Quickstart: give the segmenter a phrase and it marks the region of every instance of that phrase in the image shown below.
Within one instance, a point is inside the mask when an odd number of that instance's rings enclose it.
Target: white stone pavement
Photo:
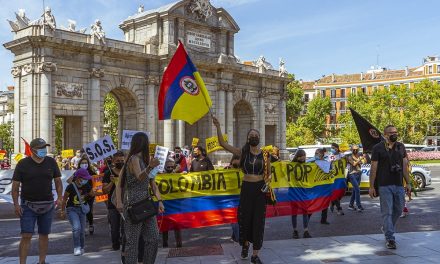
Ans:
[[[430,232],[416,232],[396,234],[398,250],[387,250],[384,245],[383,235],[379,234],[314,238],[309,239],[265,241],[260,257],[265,264],[306,263],[306,264],[333,263],[389,264],[394,263],[399,264],[440,263],[440,231],[432,231]],[[187,263],[196,264],[200,263],[213,264],[249,263],[250,260],[240,260],[240,247],[236,244],[221,244],[224,255],[172,258],[167,258],[169,249],[160,249],[156,264],[180,264]],[[119,263],[119,252],[104,251],[88,253],[83,256],[77,257],[70,255],[48,255],[47,261],[52,264],[60,264],[89,263],[104,264]],[[13,263],[19,262],[16,257],[0,258],[0,264]],[[27,263],[37,263],[37,257],[30,257]]]

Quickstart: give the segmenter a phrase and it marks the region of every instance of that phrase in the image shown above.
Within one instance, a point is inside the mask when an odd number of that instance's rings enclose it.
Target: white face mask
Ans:
[[[88,168],[88,164],[80,164],[80,168],[87,169]]]

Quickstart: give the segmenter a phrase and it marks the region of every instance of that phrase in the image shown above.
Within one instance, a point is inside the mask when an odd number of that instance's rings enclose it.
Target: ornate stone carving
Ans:
[[[234,93],[236,89],[235,85],[233,84],[229,84],[227,88],[226,89],[227,92],[231,92]]]
[[[32,63],[31,63],[24,65],[22,68],[24,73],[27,74],[32,73],[34,70],[34,64]]]
[[[229,84],[225,83],[221,83],[217,84],[217,91],[227,91]]]
[[[46,7],[44,12],[39,21],[39,24],[43,26],[43,27],[47,27],[53,31],[56,29],[56,23],[54,15],[51,13],[51,9],[50,7]]]
[[[104,77],[104,73],[105,73],[104,69],[99,68],[95,68],[95,67],[89,70],[90,74],[90,77],[96,78],[100,78]]]
[[[284,101],[288,99],[289,97],[288,91],[285,89],[281,89],[280,92],[280,100]]]
[[[159,45],[159,40],[158,35],[155,35],[151,37],[146,41],[146,44]]]
[[[148,85],[159,85],[160,81],[159,82],[159,77],[154,75],[148,75],[146,76],[145,77],[145,83]]]
[[[63,26],[61,26],[61,28],[67,31],[75,32],[79,33],[83,33],[84,34],[86,30],[86,28],[80,29],[81,30],[76,30],[76,21],[69,19],[68,18],[68,23],[69,23],[67,28]]]
[[[273,66],[268,62],[267,62],[265,57],[262,55],[255,61],[254,61],[253,65],[257,67],[262,67],[266,69],[267,70],[273,70]]]
[[[279,77],[286,77],[288,73],[288,72],[285,66],[285,62],[283,58],[280,58],[279,65]]]
[[[138,8],[138,13],[140,13],[144,12],[144,5],[140,5]]]
[[[213,15],[213,8],[209,0],[192,0],[187,7],[187,8],[191,14],[193,14],[196,19],[200,21],[205,21],[210,17]]]
[[[23,69],[19,66],[15,67],[14,66],[11,70],[11,75],[12,73],[13,77],[17,77],[21,76],[22,70]]]
[[[263,98],[267,97],[268,93],[266,88],[262,88],[262,89],[258,91],[258,96],[262,98]]]
[[[265,113],[271,114],[275,114],[277,111],[277,107],[276,109],[277,105],[276,104],[268,103],[266,104],[265,105]]]
[[[56,92],[55,96],[59,98],[84,99],[83,98],[83,85],[81,84],[76,84],[60,82],[55,82],[55,86]]]
[[[101,44],[105,45],[106,43],[105,33],[102,27],[100,20],[96,19],[98,20],[95,20],[95,24],[91,25],[91,30],[90,34],[92,37],[96,37],[100,42]]]
[[[30,21],[29,18],[26,17],[24,9],[19,9],[18,13],[15,13],[16,17],[16,21],[7,20],[12,30],[13,31],[15,32],[28,26],[29,26]]]
[[[56,63],[50,62],[43,62],[38,65],[37,71],[40,73],[49,72],[53,72],[57,70],[57,68]]]

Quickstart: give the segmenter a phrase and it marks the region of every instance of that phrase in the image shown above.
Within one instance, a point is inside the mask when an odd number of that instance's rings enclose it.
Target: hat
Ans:
[[[49,144],[47,144],[45,140],[41,138],[37,138],[33,139],[30,143],[30,147],[34,149],[38,149],[43,148],[51,145]]]
[[[81,168],[76,171],[74,176],[77,178],[85,179],[87,180],[91,180],[92,178],[89,173],[87,169]]]

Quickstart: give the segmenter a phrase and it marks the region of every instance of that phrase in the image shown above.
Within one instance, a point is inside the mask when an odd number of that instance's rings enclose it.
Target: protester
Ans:
[[[117,203],[117,208],[119,212],[123,212],[125,220],[124,226],[126,239],[125,256],[126,263],[131,264],[136,263],[138,250],[139,236],[143,236],[145,242],[144,251],[143,263],[154,264],[158,249],[158,229],[156,217],[151,217],[146,220],[136,224],[131,221],[127,211],[129,206],[135,203],[150,198],[150,193],[149,188],[151,187],[153,193],[158,200],[160,214],[164,212],[163,202],[154,180],[155,175],[152,173],[159,164],[159,159],[150,159],[149,154],[149,143],[148,136],[144,133],[140,132],[133,135],[131,142],[130,150],[116,189]]]
[[[6,156],[3,160],[3,162],[1,164],[1,169],[3,170],[7,170],[11,169],[11,165],[8,158]]]
[[[70,162],[71,162],[71,166],[70,167],[75,170],[78,169],[78,165],[82,155],[81,152],[81,150],[77,150],[76,152],[76,156],[72,158]]]
[[[177,166],[175,160],[171,158],[170,158],[166,160],[164,172],[167,173],[180,173],[179,166]],[[181,230],[179,229],[175,229],[174,232],[175,239],[176,243],[176,247],[178,248],[182,247],[182,237]],[[164,248],[168,247],[168,231],[164,231],[163,233],[162,231],[163,245]]]
[[[71,169],[70,165],[71,167],[71,162],[69,158],[64,158],[62,161],[62,170],[69,170]]]
[[[318,163],[320,161],[324,161],[324,163],[326,163],[328,162],[325,156],[326,151],[325,148],[318,148],[315,152],[314,160],[312,160],[316,163]],[[325,208],[321,213],[321,219],[320,223],[323,224],[327,225],[331,224],[327,221],[328,215],[328,208]],[[318,164],[318,167],[320,167],[320,164]]]
[[[280,161],[280,151],[278,147],[277,146],[273,146],[273,149],[271,155],[271,162],[275,162]]]
[[[225,169],[238,169],[240,166],[240,156],[236,155],[233,155],[229,164],[229,165],[224,168]],[[239,227],[238,223],[231,223],[232,232],[231,239],[233,241],[238,243],[239,241]]]
[[[114,192],[116,184],[117,184],[121,170],[124,165],[124,153],[121,151],[117,151],[112,158],[112,164],[111,168],[107,168],[104,172],[104,176],[102,181],[103,185],[103,193],[108,195],[109,199],[107,203],[108,216],[108,220],[110,225],[112,246],[112,250],[120,250],[121,234],[121,217],[114,204],[113,203],[111,198]]]
[[[308,225],[310,218],[312,214],[303,214],[303,230],[304,228],[303,238],[311,238],[311,236],[309,232]],[[303,149],[299,149],[295,154],[292,160],[292,162],[304,163],[306,160],[306,153]],[[292,215],[293,236],[294,239],[299,239],[299,235],[297,227],[297,215]]]
[[[344,158],[344,156],[341,152],[338,144],[336,143],[332,143],[331,146],[331,151],[330,149],[331,154],[329,157],[329,162],[331,162],[339,160]],[[331,203],[330,209],[333,214],[334,210],[334,207],[336,207],[337,211],[337,215],[344,215],[340,202],[341,199],[336,199],[338,200],[333,200]],[[331,164],[334,166],[335,163]]]
[[[196,146],[193,150],[193,155],[194,159],[192,160],[191,165],[190,172],[197,172],[202,171],[215,170],[211,161],[207,156],[207,154],[204,148],[200,146]]]
[[[178,172],[188,172],[188,168],[186,160],[186,158],[183,154],[182,149],[178,146],[177,145],[174,149],[174,158],[177,171]]]
[[[39,264],[45,263],[48,246],[48,236],[51,231],[51,227],[54,209],[54,199],[52,191],[52,180],[54,181],[57,194],[57,205],[62,205],[62,194],[63,188],[61,178],[61,173],[54,159],[47,156],[47,146],[51,146],[47,142],[39,137],[30,141],[31,156],[24,158],[18,162],[14,171],[12,182],[12,198],[16,215],[20,218],[21,232],[21,238],[19,246],[19,258],[20,264],[25,264],[36,222],[38,226],[39,242]],[[18,200],[20,192],[20,204]]]
[[[386,247],[389,249],[396,249],[396,244],[394,234],[397,221],[403,209],[405,197],[405,189],[407,194],[411,192],[411,185],[407,184],[405,188],[403,186],[403,177],[408,184],[410,183],[408,167],[408,162],[406,150],[404,144],[397,141],[398,137],[398,132],[395,126],[389,124],[384,130],[384,136],[387,142],[380,142],[373,147],[371,160],[370,183],[369,194],[372,199],[380,194],[380,202],[383,224],[382,229],[384,233],[386,241]],[[378,183],[378,194],[375,188],[375,183],[376,179]]]
[[[81,168],[74,173],[73,181],[66,188],[64,194],[63,203],[61,209],[61,218],[65,219],[66,215],[65,211],[67,211],[67,216],[72,228],[72,232],[74,248],[74,256],[84,255],[85,239],[85,233],[86,219],[87,209],[90,210],[90,208],[87,201],[94,198],[92,187],[89,183],[91,177],[87,169]]]
[[[241,149],[232,146],[224,141],[219,121],[213,116],[213,122],[216,127],[220,146],[235,155],[240,156],[240,166],[244,173],[240,196],[238,212],[238,216],[240,239],[240,244],[242,247],[241,257],[244,259],[248,258],[250,243],[253,243],[253,253],[251,259],[251,263],[263,263],[257,255],[263,243],[266,207],[266,196],[264,190],[267,184],[264,179],[265,168],[270,168],[270,159],[264,160],[263,152],[259,149],[260,139],[260,135],[258,131],[254,129],[249,130],[247,134],[246,143]],[[268,181],[270,183],[270,174]]]
[[[359,147],[356,145],[352,145],[351,150],[352,154],[347,157],[347,163],[348,171],[347,180],[351,183],[352,187],[352,192],[350,201],[348,209],[361,212],[365,209],[361,205],[360,195],[360,191],[361,173],[362,175],[361,168],[361,164],[363,163],[362,156],[359,155]],[[355,200],[357,208],[354,205]]]

